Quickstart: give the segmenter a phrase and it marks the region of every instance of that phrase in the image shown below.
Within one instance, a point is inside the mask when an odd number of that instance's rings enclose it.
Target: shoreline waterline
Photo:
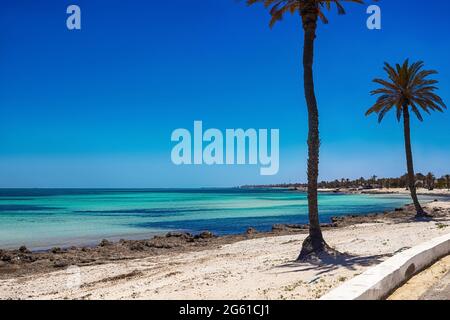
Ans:
[[[12,249],[24,245],[34,250],[45,250],[52,247],[93,246],[103,239],[117,241],[121,239],[140,240],[174,231],[197,233],[208,230],[218,235],[233,235],[243,233],[249,226],[263,232],[270,231],[274,224],[307,224],[307,208],[306,193],[285,189],[269,189],[209,188],[207,189],[0,189],[0,249]],[[343,193],[321,193],[321,223],[329,223],[332,216],[363,215],[393,210],[411,202],[407,195],[359,195]],[[422,197],[422,201],[433,201],[434,197]]]

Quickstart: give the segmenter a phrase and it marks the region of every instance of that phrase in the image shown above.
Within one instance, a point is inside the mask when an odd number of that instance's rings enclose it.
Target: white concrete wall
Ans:
[[[360,275],[348,281],[341,286],[324,295],[320,300],[377,300],[385,298],[394,290],[413,276],[439,259],[450,254],[450,232],[449,234],[439,237],[427,242],[402,252],[392,257],[378,265],[366,271]]]

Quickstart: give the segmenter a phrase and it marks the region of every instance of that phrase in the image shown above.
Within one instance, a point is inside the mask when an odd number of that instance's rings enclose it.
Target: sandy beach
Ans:
[[[198,251],[174,252],[149,257],[116,261],[103,264],[77,267],[69,266],[56,271],[9,277],[0,280],[0,299],[262,299],[316,299],[342,283],[396,253],[433,238],[450,232],[450,202],[434,202],[426,205],[426,209],[435,215],[434,219],[427,221],[416,221],[406,212],[399,216],[381,215],[372,217],[365,222],[325,230],[324,235],[329,244],[340,252],[346,254],[333,258],[328,257],[307,263],[297,263],[293,261],[297,256],[302,242],[306,235],[302,233],[257,238],[233,242]]]

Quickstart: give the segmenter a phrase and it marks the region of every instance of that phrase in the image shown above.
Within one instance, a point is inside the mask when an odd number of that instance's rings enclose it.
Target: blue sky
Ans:
[[[298,17],[288,17],[271,31],[268,27],[269,16],[262,6],[247,8],[242,1],[228,0],[157,1],[83,0],[5,0],[0,4],[0,187],[175,187],[232,186],[244,184],[304,181],[306,177],[307,114],[303,96],[301,63],[302,33]],[[329,14],[330,25],[319,25],[315,59],[315,81],[320,113],[322,145],[320,171],[320,179],[367,176],[398,176],[405,172],[402,128],[391,114],[379,126],[375,117],[365,118],[363,113],[375,100],[368,93],[374,88],[371,79],[383,76],[382,66],[384,61],[395,63],[407,58],[425,61],[426,67],[439,70],[440,94],[448,105],[450,100],[450,43],[448,39],[450,2],[430,0],[438,5],[423,15],[423,1],[409,0],[379,1],[382,12],[382,31],[371,31],[366,28],[366,6],[348,4],[346,16],[337,16],[334,11]],[[258,166],[174,166],[170,159],[172,131],[177,128],[192,128],[194,120],[201,120],[207,128],[280,128],[280,171],[276,176],[260,177]],[[412,126],[413,149],[417,171],[432,171],[438,175],[450,172],[450,112],[425,117],[424,124],[414,120]],[[69,31],[66,27],[66,9],[69,4],[78,4],[82,11],[82,31]]]

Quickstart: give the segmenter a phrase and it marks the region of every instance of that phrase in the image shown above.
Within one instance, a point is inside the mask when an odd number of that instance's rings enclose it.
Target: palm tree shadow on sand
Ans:
[[[343,267],[344,268],[355,271],[357,266],[364,267],[368,267],[376,265],[397,254],[410,248],[411,247],[403,247],[391,253],[384,254],[363,256],[346,253],[342,253],[328,246],[325,251],[316,254],[310,255],[303,261],[293,261],[276,266],[275,268],[280,269],[284,268],[289,270],[283,271],[287,273],[294,272],[299,272],[313,270],[319,271],[318,275],[326,273]],[[392,224],[403,223],[427,223],[431,221],[442,224],[450,223],[450,218],[445,214],[441,212],[433,212],[433,216],[428,216],[420,217],[408,215],[393,220]]]
[[[344,268],[355,271],[357,266],[367,267],[381,263],[386,259],[401,251],[408,249],[409,248],[403,248],[394,253],[363,256],[353,255],[346,253],[341,253],[335,250],[324,252],[310,257],[306,260],[301,262],[294,261],[277,266],[276,268],[289,268],[289,270],[284,271],[285,273],[309,271],[312,270],[320,271],[316,274],[320,275],[343,267]]]

